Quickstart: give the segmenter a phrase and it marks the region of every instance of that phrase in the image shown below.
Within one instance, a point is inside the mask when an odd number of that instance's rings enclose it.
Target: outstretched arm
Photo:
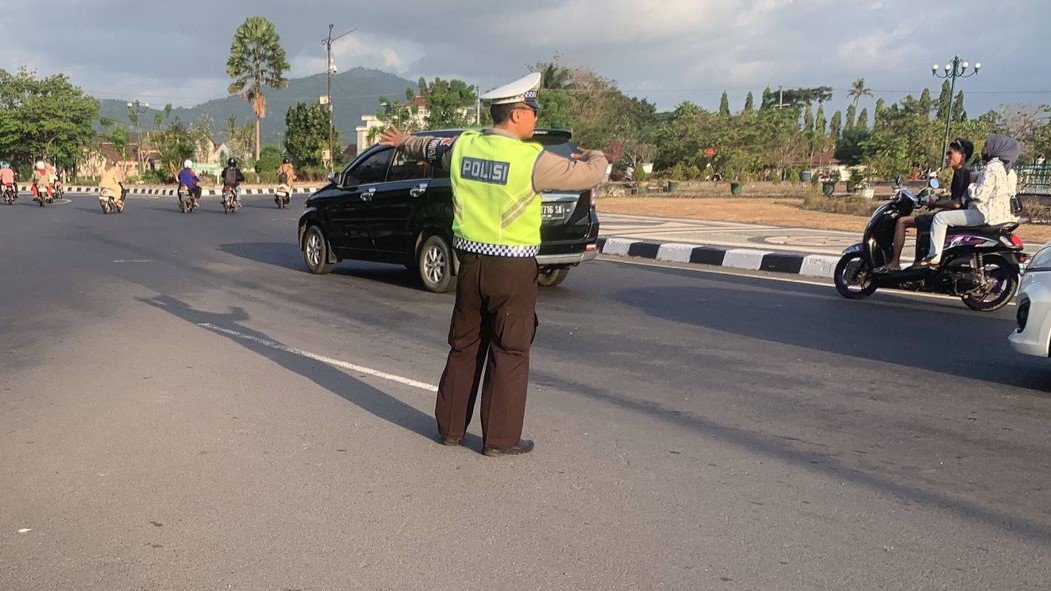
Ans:
[[[448,170],[450,167],[453,143],[457,141],[455,137],[417,136],[401,131],[396,128],[391,128],[382,134],[380,143],[393,146],[397,149],[402,149],[407,156],[413,159],[426,161],[433,166]]]
[[[603,181],[609,164],[605,156],[601,151],[591,150],[584,150],[574,154],[572,158],[567,158],[548,152],[542,153],[535,164],[533,176],[534,187],[537,191],[554,190],[579,191],[591,188]]]

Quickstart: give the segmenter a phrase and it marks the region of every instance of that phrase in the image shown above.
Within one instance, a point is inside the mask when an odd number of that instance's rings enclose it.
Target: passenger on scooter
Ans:
[[[953,175],[949,199],[929,201],[927,207],[931,210],[947,210],[960,209],[967,194],[967,188],[971,182],[971,171],[966,165],[972,156],[974,149],[973,143],[963,138],[957,138],[951,142],[945,156],[946,165],[953,170]],[[894,237],[892,257],[885,266],[879,268],[876,272],[888,272],[901,270],[900,260],[906,239],[907,230],[914,227],[917,231],[917,248],[921,247],[921,236],[930,232],[935,212],[918,215],[905,216],[898,219]]]
[[[200,200],[202,194],[202,190],[199,184],[199,179],[192,167],[193,163],[190,159],[184,160],[184,167],[179,173],[177,178],[180,188],[185,188],[189,194]]]
[[[944,211],[935,215],[932,225],[929,256],[918,264],[925,266],[936,266],[940,264],[945,239],[949,226],[966,226],[997,225],[1016,221],[1016,216],[1012,213],[1011,202],[1017,191],[1017,176],[1011,168],[1021,154],[1021,146],[1016,140],[1002,135],[989,134],[982,151],[982,159],[986,164],[974,184],[969,187],[969,197],[966,208],[953,211]]]

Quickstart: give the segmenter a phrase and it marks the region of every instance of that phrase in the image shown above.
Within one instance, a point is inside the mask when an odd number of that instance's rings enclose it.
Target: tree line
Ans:
[[[729,95],[724,91],[717,110],[709,110],[687,100],[669,112],[659,112],[652,102],[624,94],[614,81],[585,67],[564,66],[557,58],[530,66],[543,75],[538,126],[572,130],[579,145],[604,149],[618,167],[640,170],[642,164],[653,163],[656,171],[669,178],[696,179],[719,177],[730,180],[796,180],[800,171],[826,166],[833,158],[847,165],[864,165],[869,175],[887,178],[940,164],[945,118],[951,121],[953,135],[970,138],[980,151],[982,139],[993,130],[1022,140],[1028,160],[1051,152],[1051,127],[1048,123],[1048,107],[1010,106],[971,119],[966,112],[963,91],[953,97],[947,80],[936,99],[928,89],[890,104],[883,97],[876,100],[861,78],[849,89],[846,109],[829,112],[834,91],[829,87],[764,89],[758,97],[748,92],[739,111],[732,109]],[[12,74],[0,69],[0,157],[26,165],[42,157],[73,168],[88,150],[105,140],[125,154],[134,140],[136,152],[146,149],[160,160],[155,181],[172,177],[185,159],[200,159],[216,136],[215,123],[206,115],[190,123],[173,118],[171,104],[155,116],[151,129],[133,138],[127,128],[99,116],[99,104],[62,74],[39,78],[26,68]],[[246,100],[254,121],[243,123],[232,116],[220,132],[231,153],[259,172],[270,172],[287,156],[301,168],[322,173],[327,156],[335,166],[342,164],[344,147],[335,129],[330,144],[331,110],[326,104],[294,103],[285,114],[286,132],[282,146],[261,146],[258,124],[267,114],[266,89],[287,87],[289,65],[275,25],[263,17],[249,17],[235,30],[225,70],[232,80],[227,91]],[[368,139],[372,142],[385,127],[393,125],[408,130],[464,127],[489,124],[487,109],[478,105],[478,88],[458,79],[423,79],[406,89],[404,100],[379,96],[376,115],[381,124]],[[138,112],[129,106],[129,122],[139,130]]]

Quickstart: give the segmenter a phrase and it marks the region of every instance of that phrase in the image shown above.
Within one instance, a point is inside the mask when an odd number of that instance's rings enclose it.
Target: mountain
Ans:
[[[396,100],[403,100],[406,87],[416,85],[408,80],[382,71],[363,68],[356,68],[333,76],[333,93],[336,125],[344,144],[353,142],[355,138],[354,128],[360,123],[362,115],[375,113],[379,108],[378,97],[384,95]],[[316,103],[327,90],[327,76],[322,74],[304,78],[292,79],[286,89],[264,89],[267,99],[267,117],[261,122],[262,143],[282,143],[285,129],[285,115],[289,107],[296,102]],[[210,114],[214,122],[216,140],[225,140],[224,133],[227,119],[234,114],[240,123],[255,120],[250,105],[237,94],[223,98],[215,99],[193,107],[173,109],[172,117],[189,124],[205,113]],[[100,115],[125,126],[130,125],[126,101],[102,99],[100,103]],[[154,105],[139,117],[140,125],[145,128],[153,125],[155,115],[159,112],[158,105]]]

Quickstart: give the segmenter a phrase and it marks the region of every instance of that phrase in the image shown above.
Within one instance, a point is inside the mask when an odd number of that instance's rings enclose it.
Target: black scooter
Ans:
[[[917,207],[925,206],[939,185],[935,178],[917,195],[902,187],[899,178],[894,196],[874,212],[865,230],[862,241],[846,249],[834,272],[835,285],[839,293],[848,299],[864,299],[880,288],[892,288],[948,294],[959,297],[972,310],[989,312],[1000,309],[1012,300],[1019,286],[1020,264],[1025,261],[1022,241],[1012,233],[1018,226],[1017,222],[990,226],[949,227],[941,263],[936,267],[920,267],[888,272],[875,272],[890,260],[893,250],[893,241],[897,220],[901,217],[911,215]],[[927,251],[930,235],[921,235],[915,261],[920,261]]]

